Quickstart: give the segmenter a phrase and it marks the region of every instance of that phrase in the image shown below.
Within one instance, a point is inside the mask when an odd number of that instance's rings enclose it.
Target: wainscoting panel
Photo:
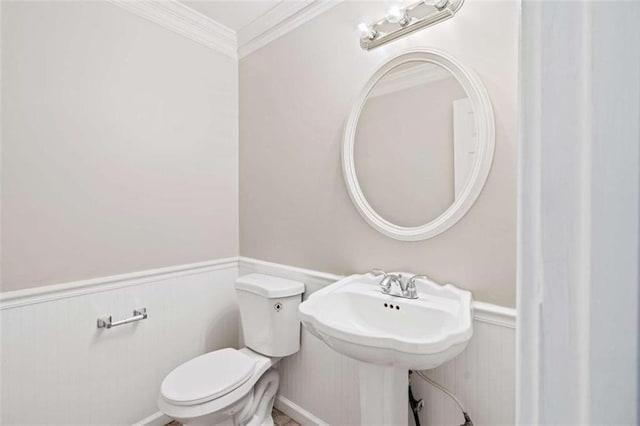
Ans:
[[[169,272],[133,273],[130,278],[104,279],[60,286],[54,291],[34,289],[25,297],[4,292],[0,306],[1,348],[0,356],[1,406],[0,425],[56,424],[61,425],[129,425],[157,412],[156,400],[160,383],[168,372],[186,360],[214,349],[237,345],[238,321],[237,303],[233,286],[237,275],[237,262],[235,258],[228,261],[211,262],[209,266],[169,268]],[[96,318],[111,314],[114,321],[131,316],[133,308],[147,307],[149,319],[105,330],[96,328]]]
[[[455,394],[465,407],[477,426],[488,426],[511,425],[515,424],[515,329],[478,321],[474,322],[474,336],[466,350],[458,357],[436,369],[425,372],[427,376],[444,386]],[[421,424],[426,425],[458,425],[465,422],[457,405],[447,396],[414,374],[411,381],[415,397],[424,399],[424,409],[421,415]]]
[[[453,392],[461,401],[477,426],[513,425],[515,420],[515,329],[476,320],[474,324],[474,336],[465,352],[453,360],[434,370],[426,371],[427,375]],[[311,413],[324,422],[333,425],[359,425],[359,393],[357,363],[336,352],[307,332],[303,332],[302,349],[297,354],[282,361],[280,395]],[[461,412],[452,400],[416,375],[412,376],[412,385],[415,398],[424,398],[424,408],[420,416],[422,425],[458,425],[464,423]],[[409,425],[413,426],[414,422],[410,417]]]
[[[279,395],[293,402],[324,422],[331,425],[359,425],[359,388],[357,362],[336,352],[318,339],[303,329],[301,345],[301,350],[293,356],[283,359],[281,367],[281,379]],[[297,420],[294,413],[287,413]]]
[[[342,277],[334,275],[245,258],[232,258],[157,270],[0,294],[0,425],[58,424],[63,425],[129,425],[139,422],[146,425],[162,425],[167,419],[157,411],[156,400],[160,383],[168,372],[188,359],[218,348],[238,345],[238,309],[233,285],[237,276],[252,272],[259,272],[304,281],[307,289],[306,296]],[[477,426],[512,425],[515,417],[515,311],[474,301],[474,335],[468,349],[451,362],[425,373],[454,392],[466,407]],[[358,425],[360,420],[358,374],[356,362],[337,353],[303,329],[301,349],[296,355],[286,358],[280,363],[281,383],[276,406],[303,424]],[[415,396],[426,401],[421,417],[422,426],[462,424],[460,412],[452,401],[415,375],[412,380]],[[146,306],[149,316],[147,320],[107,330],[96,329],[96,318],[112,314],[115,320],[131,316],[133,309]]]

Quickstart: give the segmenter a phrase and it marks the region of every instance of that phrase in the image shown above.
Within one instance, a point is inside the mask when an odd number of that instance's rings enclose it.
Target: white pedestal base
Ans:
[[[385,426],[408,426],[408,370],[403,368],[376,365],[359,361],[361,425],[370,426],[376,425]]]

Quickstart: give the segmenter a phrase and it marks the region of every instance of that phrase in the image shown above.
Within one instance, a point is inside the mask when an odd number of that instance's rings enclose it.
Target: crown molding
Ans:
[[[113,4],[139,16],[184,36],[205,46],[235,59],[245,56],[298,27],[345,0],[283,0],[271,9],[237,32],[219,23],[205,15],[189,7],[177,0],[108,0]]]
[[[157,24],[230,57],[237,58],[237,38],[235,32],[176,0],[108,0],[113,4]]]
[[[241,58],[256,50],[318,16],[344,1],[345,0],[282,0],[280,3],[237,32],[239,57]]]

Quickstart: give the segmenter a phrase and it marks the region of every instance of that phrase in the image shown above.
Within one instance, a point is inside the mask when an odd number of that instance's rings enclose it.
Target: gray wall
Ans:
[[[515,295],[516,124],[518,3],[468,0],[456,18],[368,53],[358,48],[356,24],[364,15],[379,16],[383,8],[379,3],[346,2],[240,60],[240,222],[241,255],[342,274],[363,271],[373,266],[429,273],[434,279],[473,290],[476,299],[513,306]],[[105,2],[2,2],[2,289],[6,291],[229,256],[238,254],[237,62]],[[447,232],[428,241],[413,243],[393,241],[366,225],[349,200],[342,178],[339,152],[344,121],[359,89],[384,60],[405,48],[431,45],[456,55],[480,74],[488,89],[496,112],[497,142],[494,165],[482,195],[466,217]]]
[[[238,255],[237,148],[237,62],[106,2],[2,2],[2,290],[6,291]]]
[[[334,273],[347,274],[378,267],[426,273],[439,282],[450,282],[473,291],[475,299],[508,306],[515,306],[517,78],[519,3],[469,0],[454,19],[369,52],[359,49],[356,25],[363,16],[376,17],[385,13],[381,3],[346,2],[242,59],[240,65],[240,250],[241,255]],[[350,201],[342,177],[340,154],[343,126],[354,98],[373,72],[389,57],[407,47],[431,46],[448,51],[476,70],[486,85],[495,110],[497,136],[494,163],[486,186],[475,205],[461,221],[445,233],[424,242],[401,242],[385,237],[366,224]]]

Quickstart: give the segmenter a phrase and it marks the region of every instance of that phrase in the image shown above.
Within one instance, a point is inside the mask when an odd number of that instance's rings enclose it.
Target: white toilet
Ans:
[[[158,406],[162,412],[186,425],[228,425],[273,426],[271,412],[279,382],[278,371],[271,368],[283,357],[296,353],[300,346],[300,323],[298,317],[298,309],[304,290],[304,283],[260,274],[250,274],[237,279],[235,286],[240,309],[245,347],[239,350],[227,348],[211,352],[188,361],[170,372],[161,384]]]

